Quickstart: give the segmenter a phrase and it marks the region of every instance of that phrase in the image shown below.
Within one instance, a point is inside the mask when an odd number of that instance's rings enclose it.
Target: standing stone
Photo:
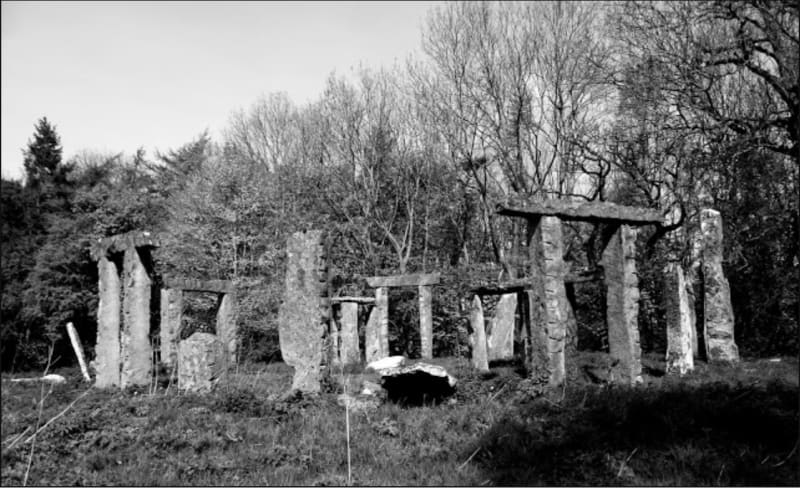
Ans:
[[[729,283],[723,272],[723,233],[721,216],[718,211],[711,209],[704,209],[701,213],[701,229],[703,240],[702,254],[703,260],[702,264],[704,284],[703,308],[704,312],[704,333],[706,352],[709,361],[724,361],[735,362],[739,360],[738,349],[734,341],[734,319],[730,295]]]
[[[607,289],[606,300],[606,316],[608,328],[609,351],[613,364],[613,380],[624,383],[634,384],[642,382],[641,352],[638,325],[639,294],[636,267],[636,228],[622,224],[616,231],[603,252],[602,261]]]
[[[207,392],[212,388],[214,380],[218,378],[224,370],[224,358],[225,354],[224,347],[215,334],[196,332],[178,344],[178,389],[199,392]]]
[[[231,291],[222,295],[219,300],[218,309],[216,319],[216,332],[221,342],[226,353],[224,358],[229,366],[235,365],[237,361],[237,344],[238,346],[236,314],[237,316],[236,296],[235,292]]]
[[[321,230],[294,233],[287,241],[287,257],[285,287],[285,297],[279,309],[279,339],[282,355],[285,362],[294,368],[294,375],[292,389],[307,393],[320,392],[320,368],[322,360],[327,302],[322,299],[327,290],[327,276]]]
[[[140,253],[148,253],[145,249],[140,250],[130,246],[124,253],[124,268],[123,327],[121,337],[121,388],[133,385],[147,385],[151,382],[152,362],[152,349],[149,338],[150,326],[150,304],[151,280],[147,270],[141,258]]]
[[[376,290],[376,295],[375,310],[377,310],[378,329],[379,335],[380,355],[379,359],[389,356],[389,343],[388,320],[389,305],[388,298],[388,287],[378,287]]]
[[[540,297],[535,306],[533,315],[536,319],[533,328],[540,328],[539,332],[532,331],[532,347],[546,351],[547,359],[548,381],[549,385],[560,385],[566,380],[565,353],[566,327],[568,318],[566,293],[564,281],[565,265],[563,258],[563,241],[561,221],[558,217],[543,216],[536,227],[531,245],[534,286],[535,293]],[[537,365],[536,369],[540,369],[542,365]],[[539,343],[544,339],[544,344]]]
[[[487,335],[488,357],[488,361],[501,360],[508,360],[513,359],[515,316],[517,301],[516,293],[503,294],[498,301],[495,310],[495,314],[490,333]]]
[[[381,343],[379,323],[379,312],[377,306],[374,306],[370,312],[366,326],[365,333],[365,352],[366,362],[369,363],[379,360],[387,356],[382,355],[381,350]]]
[[[422,359],[430,359],[433,357],[432,348],[432,297],[431,286],[427,285],[420,285],[418,288],[421,347],[421,355]]]
[[[340,359],[344,365],[360,364],[360,359],[358,329],[358,302],[341,302]]]
[[[677,263],[673,262],[666,267],[665,291],[667,334],[666,373],[678,372],[681,376],[694,369],[692,343],[692,324],[688,299],[682,267]]]
[[[120,385],[120,328],[121,306],[121,292],[119,272],[116,264],[105,256],[101,256],[98,261],[99,291],[97,340],[95,348],[96,357],[94,361],[96,371],[95,386],[102,388]]]
[[[341,366],[340,349],[340,334],[339,327],[335,320],[330,320],[328,326],[328,338],[326,342],[326,346],[328,351],[328,364],[337,367]]]
[[[481,371],[489,371],[487,348],[483,310],[481,300],[479,296],[475,295],[472,300],[470,311],[470,321],[472,332],[470,339],[472,346],[472,363],[475,368]]]
[[[161,362],[168,367],[174,367],[177,363],[177,348],[182,318],[183,298],[183,294],[182,290],[173,288],[163,288],[161,291],[161,298],[160,305],[161,309],[160,340]]]

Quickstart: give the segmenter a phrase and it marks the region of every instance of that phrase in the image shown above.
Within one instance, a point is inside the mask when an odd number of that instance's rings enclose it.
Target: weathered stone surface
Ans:
[[[185,291],[207,292],[223,294],[235,291],[233,282],[229,280],[201,280],[181,277],[165,276],[163,279],[165,287],[177,289]]]
[[[711,209],[704,209],[701,213],[701,229],[703,240],[702,252],[703,287],[704,334],[707,357],[710,361],[722,361],[735,362],[739,360],[739,352],[734,340],[734,319],[730,296],[729,284],[723,270],[723,233],[721,216],[718,211]]]
[[[599,221],[623,223],[630,225],[641,225],[656,224],[662,221],[661,213],[655,210],[646,208],[625,206],[609,202],[593,202],[562,200],[549,200],[538,202],[512,202],[508,205],[500,204],[497,208],[497,213],[501,215],[528,218],[535,218],[543,216],[558,217],[565,220],[595,222]]]
[[[558,217],[545,216],[540,218],[534,232],[531,244],[534,292],[538,299],[532,311],[535,322],[532,327],[540,329],[537,334],[532,329],[532,348],[545,349],[547,358],[548,381],[550,385],[560,385],[566,380],[565,353],[565,344],[567,320],[568,320],[566,291],[563,278],[567,269],[563,260],[563,245],[562,224]],[[542,365],[536,365],[531,371],[540,370]],[[542,338],[543,333],[545,344],[537,344]]]
[[[183,300],[183,293],[181,290],[172,288],[161,288],[160,313],[160,342],[161,362],[168,367],[172,367],[177,365],[177,348],[182,318]]]
[[[151,280],[140,253],[144,254],[145,259],[149,260],[149,251],[145,249],[130,248],[124,253],[123,298],[123,317],[121,339],[121,370],[120,383],[123,388],[134,385],[149,385],[151,380],[152,364],[152,349],[149,338],[150,326],[150,306]]]
[[[380,400],[374,396],[361,394],[357,395],[345,394],[341,394],[337,396],[337,403],[339,406],[346,407],[350,412],[359,413],[367,412],[378,408],[380,404]]]
[[[376,307],[373,307],[369,315],[365,329],[365,358],[367,363],[369,363],[382,359],[382,352],[379,325],[379,312]]]
[[[99,260],[102,256],[106,256],[110,254],[125,252],[129,249],[140,248],[160,247],[160,240],[159,236],[147,231],[132,231],[127,233],[99,239],[90,246],[90,254],[94,260]]]
[[[220,296],[216,320],[216,332],[226,352],[225,359],[228,366],[235,365],[237,361],[238,339],[237,312],[236,293],[232,290]]]
[[[695,359],[700,358],[699,351],[699,345],[697,328],[696,303],[696,298],[695,285],[698,279],[698,274],[701,266],[699,258],[687,270],[685,276],[685,290],[687,297],[691,327],[691,336],[693,356]]]
[[[375,290],[376,295],[375,310],[377,314],[377,324],[379,336],[379,343],[380,349],[378,358],[381,358],[389,356],[389,343],[388,320],[389,307],[388,296],[388,287],[380,287]]]
[[[440,273],[430,273],[428,274],[412,274],[388,276],[381,276],[367,277],[366,280],[368,285],[373,288],[384,287],[420,286],[439,284],[440,279]]]
[[[432,295],[431,286],[427,285],[419,285],[418,290],[419,311],[421,346],[421,356],[424,360],[433,358],[432,341],[433,336],[432,331]]]
[[[341,361],[345,365],[360,364],[359,338],[358,333],[358,303],[353,301],[341,302],[340,339],[340,344],[339,353]]]
[[[361,395],[378,395],[384,392],[383,388],[377,383],[367,380],[363,380],[361,387]]]
[[[481,371],[487,371],[489,370],[484,318],[483,309],[480,297],[476,294],[472,300],[470,308],[470,323],[472,330],[470,337],[472,349],[472,366]]]
[[[457,380],[448,373],[446,369],[440,366],[420,362],[413,365],[381,370],[381,385],[386,391],[389,399],[396,402],[412,404],[421,404],[431,402],[435,403],[454,393]]]
[[[379,372],[383,370],[395,368],[399,367],[405,364],[406,357],[400,355],[395,356],[391,356],[376,360],[368,363],[365,369],[374,371]]]
[[[515,315],[517,303],[517,298],[516,293],[509,293],[501,296],[496,306],[495,313],[490,331],[487,335],[487,353],[489,361],[500,360],[508,360],[513,359],[514,355],[513,348],[514,342]]]
[[[285,296],[279,310],[279,339],[282,355],[285,362],[294,368],[294,375],[292,389],[305,393],[316,393],[320,391],[320,372],[328,302],[322,298],[327,293],[327,272],[321,231],[296,232],[287,240],[287,257],[285,285]]]
[[[488,281],[474,284],[470,291],[483,296],[488,295],[501,295],[520,292],[532,289],[532,283],[531,279],[526,277],[513,279],[500,282],[492,282]],[[566,274],[563,278],[564,283],[580,283],[603,280],[603,275],[602,270],[598,269],[590,269]]]
[[[636,270],[636,229],[627,225],[621,225],[613,235],[603,253],[602,260],[605,272],[607,291],[606,299],[609,348],[610,355],[615,364],[613,374],[613,381],[631,384],[642,382],[641,352],[638,325],[638,302],[639,298],[638,281]]]
[[[667,330],[666,373],[676,373],[683,375],[694,369],[694,358],[692,348],[692,326],[688,300],[682,267],[674,262],[667,265],[665,272],[665,295]]]
[[[328,334],[325,346],[327,349],[327,356],[328,364],[336,368],[341,367],[340,349],[341,345],[340,336],[339,325],[334,319],[328,322]]]
[[[375,303],[375,297],[366,297],[344,296],[339,296],[330,298],[331,303],[346,303],[367,304],[371,304]]]
[[[102,388],[120,386],[120,330],[121,308],[121,286],[118,268],[115,263],[102,255],[98,261],[99,292],[97,339],[95,349],[95,359],[93,363],[95,367],[95,387]]]
[[[224,347],[216,335],[202,332],[196,332],[186,339],[181,341],[178,346],[178,388],[184,390],[201,392],[210,391],[215,381],[224,371]]]

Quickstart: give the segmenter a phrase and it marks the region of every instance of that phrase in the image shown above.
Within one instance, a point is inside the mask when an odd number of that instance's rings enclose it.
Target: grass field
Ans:
[[[111,391],[88,390],[76,370],[55,371],[69,378],[66,385],[42,388],[39,384],[2,382],[2,466],[0,482],[5,485],[283,485],[798,485],[798,361],[794,358],[744,361],[733,367],[700,363],[695,372],[682,379],[664,375],[661,358],[645,357],[646,383],[636,388],[596,385],[576,373],[567,388],[540,394],[510,366],[494,368],[491,373],[479,375],[462,359],[436,359],[460,380],[453,401],[416,408],[385,404],[367,413],[349,413],[351,474],[348,480],[345,410],[336,403],[336,382],[330,382],[326,392],[316,398],[280,399],[291,383],[291,369],[283,364],[249,365],[209,395],[179,394],[174,389]],[[75,404],[27,443],[28,436],[76,400]],[[582,353],[577,361],[583,366],[598,361],[598,354]]]

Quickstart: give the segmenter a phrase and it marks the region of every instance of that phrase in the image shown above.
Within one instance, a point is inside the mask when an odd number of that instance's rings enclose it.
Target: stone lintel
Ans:
[[[418,286],[429,285],[435,285],[439,283],[440,279],[440,272],[425,274],[413,274],[386,276],[375,276],[366,278],[367,284],[372,288],[387,287]]]
[[[93,259],[97,260],[102,256],[123,252],[128,249],[133,248],[160,247],[161,243],[158,235],[147,231],[132,231],[127,233],[115,235],[110,237],[97,239],[91,246],[90,253]]]
[[[470,289],[471,292],[482,296],[489,295],[500,295],[534,289],[530,278],[518,278],[516,279],[495,283],[484,284],[476,286]],[[580,283],[594,281],[598,281],[603,279],[603,269],[600,267],[595,269],[567,274],[564,278],[564,283]]]
[[[164,285],[166,288],[177,289],[184,291],[207,292],[222,294],[227,294],[233,292],[234,288],[232,281],[228,280],[203,280],[164,276]]]
[[[375,297],[365,297],[343,296],[337,297],[331,297],[330,300],[333,303],[349,303],[366,304],[370,304],[375,303]]]
[[[556,200],[546,200],[539,202],[510,202],[506,204],[499,204],[496,211],[500,215],[533,219],[543,216],[555,216],[568,221],[607,222],[616,222],[631,225],[641,225],[658,224],[662,222],[662,217],[657,210],[647,208],[626,206],[608,202],[595,202]]]

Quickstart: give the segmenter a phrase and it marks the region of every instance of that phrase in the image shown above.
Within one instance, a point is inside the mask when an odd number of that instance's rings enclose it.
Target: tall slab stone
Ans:
[[[208,392],[213,386],[214,382],[225,370],[225,355],[224,346],[215,334],[196,332],[178,344],[178,386],[180,390],[198,392]]]
[[[124,253],[123,291],[123,324],[121,336],[121,379],[120,383],[123,388],[134,385],[150,385],[152,370],[152,349],[149,338],[150,326],[150,304],[151,280],[140,253],[149,253],[146,249],[139,250],[130,246]]]
[[[433,358],[432,343],[432,293],[430,285],[419,285],[418,290],[420,329],[421,345],[421,356],[424,360]]]
[[[475,368],[481,371],[489,371],[487,348],[487,340],[485,332],[485,327],[483,309],[480,296],[474,295],[470,307],[470,323],[472,330],[470,340],[472,347],[472,363]]]
[[[177,349],[182,318],[183,298],[183,294],[182,290],[171,288],[161,288],[160,313],[161,318],[160,325],[160,340],[161,362],[168,367],[173,367],[177,365]]]
[[[341,336],[338,323],[334,320],[328,322],[328,334],[326,344],[328,364],[334,367],[338,367],[341,366],[340,350],[341,344]]]
[[[540,218],[533,234],[531,248],[534,285],[534,290],[538,298],[532,308],[532,315],[534,319],[532,326],[532,348],[542,350],[547,358],[548,384],[553,385],[562,384],[566,378],[565,355],[565,344],[568,315],[568,306],[564,282],[565,266],[563,259],[563,240],[561,220],[557,217],[545,216]],[[535,365],[534,369],[541,369],[541,365]],[[541,353],[531,358],[541,357]]]
[[[693,324],[683,271],[678,263],[673,262],[667,265],[665,272],[665,296],[667,331],[666,372],[671,373],[677,373],[683,375],[694,369],[694,357],[692,345],[692,332]]]
[[[380,350],[378,360],[389,356],[389,342],[388,319],[389,310],[388,293],[388,287],[378,287],[375,291],[376,302],[375,303],[375,308],[377,315],[377,324],[379,336],[379,342]]]
[[[358,302],[341,302],[341,309],[340,332],[340,346],[339,353],[341,361],[345,365],[360,364],[360,358],[358,328]]]
[[[237,325],[237,304],[235,292],[231,291],[220,296],[216,320],[216,332],[226,353],[224,358],[227,366],[235,365],[237,361],[238,342]]]
[[[608,328],[609,351],[614,365],[612,372],[613,381],[631,384],[641,383],[641,352],[638,325],[639,292],[636,268],[636,228],[622,223],[612,236],[603,253],[602,260],[607,290],[606,297],[606,316]]]
[[[739,360],[739,352],[734,340],[734,319],[730,295],[730,287],[723,270],[723,234],[721,214],[717,211],[712,209],[704,209],[701,213],[701,231],[703,240],[702,251],[703,288],[704,334],[707,357],[709,361],[722,361],[735,362]]]
[[[501,296],[497,303],[490,333],[487,334],[488,357],[489,361],[500,360],[509,360],[514,358],[514,339],[515,317],[517,302],[517,293],[509,293]]]
[[[367,364],[385,357],[382,353],[379,314],[377,306],[372,308],[369,315],[365,330],[365,359]]]
[[[97,341],[95,348],[96,357],[94,361],[96,372],[95,386],[102,388],[120,386],[120,330],[121,308],[121,287],[118,266],[104,255],[98,259],[99,293]]]
[[[285,296],[279,310],[279,339],[282,355],[285,362],[294,368],[292,389],[308,393],[320,392],[320,373],[328,304],[324,297],[327,292],[327,272],[321,230],[311,231],[294,233],[287,241],[287,256],[285,286]]]

